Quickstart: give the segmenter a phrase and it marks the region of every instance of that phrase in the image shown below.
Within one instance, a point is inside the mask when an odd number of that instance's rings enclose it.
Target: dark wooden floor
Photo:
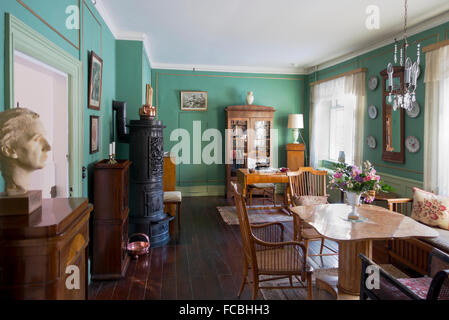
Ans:
[[[242,276],[242,252],[240,242],[240,233],[238,225],[230,226],[224,223],[216,207],[221,206],[234,205],[222,197],[197,197],[193,198],[183,198],[182,209],[182,231],[178,245],[173,241],[166,246],[152,249],[149,255],[137,260],[132,260],[128,268],[125,278],[117,281],[98,281],[92,282],[89,288],[89,299],[99,299],[103,300],[116,299],[123,300],[130,299],[134,300],[147,299],[192,299],[197,300],[206,299],[228,300],[237,299],[237,294]],[[315,268],[331,268],[339,266],[336,255],[326,257],[312,257]],[[283,223],[286,227],[286,240],[292,239],[292,223]],[[318,253],[320,242],[312,242],[309,248],[310,254]],[[250,293],[247,287],[242,295],[241,299],[250,299]],[[336,247],[335,243],[328,241],[327,246]]]

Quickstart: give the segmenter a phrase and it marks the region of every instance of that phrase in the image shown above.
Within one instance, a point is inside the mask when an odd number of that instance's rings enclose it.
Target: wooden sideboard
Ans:
[[[117,164],[109,164],[107,159],[95,164],[94,169],[94,198],[93,231],[92,280],[103,280],[118,279],[124,276],[129,262],[129,257],[127,253],[128,229],[129,201],[129,174],[131,162],[127,160],[117,160]]]
[[[291,171],[297,171],[299,168],[304,167],[304,163],[305,145],[303,144],[287,144],[286,151],[287,149],[287,166],[290,170]]]
[[[56,199],[44,199],[40,208],[29,215],[0,217],[0,300],[23,300],[82,300],[87,299],[88,281],[88,267],[89,219],[92,208],[87,199],[77,198],[58,198]],[[77,284],[71,280],[75,274],[71,269],[79,269],[79,288],[67,289],[66,280],[70,283]]]

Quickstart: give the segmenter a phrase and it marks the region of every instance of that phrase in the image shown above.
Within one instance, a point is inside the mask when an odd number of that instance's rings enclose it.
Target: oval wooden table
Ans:
[[[359,255],[361,253],[372,259],[372,240],[381,240],[416,237],[421,238],[431,238],[439,236],[436,231],[408,217],[374,205],[363,205],[356,208],[361,218],[357,221],[347,220],[348,214],[352,211],[352,207],[345,204],[329,204],[315,206],[300,206],[292,208],[292,212],[297,215],[304,221],[316,229],[319,234],[328,239],[337,241],[339,245],[339,260],[338,277],[324,274],[317,276],[317,285],[329,292],[338,299],[345,295],[358,296],[360,291],[361,263]]]

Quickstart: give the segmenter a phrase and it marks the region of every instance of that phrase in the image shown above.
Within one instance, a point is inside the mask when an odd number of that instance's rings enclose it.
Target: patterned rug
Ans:
[[[260,291],[262,295],[264,300],[307,300],[307,288],[281,289],[263,289],[262,287]],[[338,269],[316,269],[312,276],[312,300],[335,300],[335,298],[329,293],[324,290],[319,289],[316,285],[315,281],[315,277],[322,272],[338,275]],[[261,286],[289,286],[290,284],[288,279],[282,279],[278,280],[264,282]],[[301,285],[295,278],[292,285]]]
[[[283,289],[261,289],[260,291],[264,300],[307,300],[307,288]],[[312,278],[312,300],[336,300],[331,294],[324,290],[319,289],[316,285],[316,277],[323,273],[329,275],[338,275],[338,268],[323,268],[321,269],[315,269]],[[380,264],[381,268],[385,270],[395,278],[408,278],[408,275],[404,273],[391,264]],[[261,286],[289,286],[290,284],[288,279],[277,280],[264,282]],[[292,285],[302,285],[295,278]]]
[[[279,209],[273,209],[269,210],[263,209],[265,210],[248,210],[248,216],[251,224],[255,224],[259,223],[280,222],[285,222],[292,221],[293,218],[284,213]],[[239,223],[236,208],[235,206],[229,206],[225,207],[217,207],[218,212],[219,211],[223,221],[229,225],[238,225]]]

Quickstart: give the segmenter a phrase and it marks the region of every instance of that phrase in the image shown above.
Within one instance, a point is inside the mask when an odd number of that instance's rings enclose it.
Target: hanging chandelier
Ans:
[[[389,91],[388,101],[392,106],[395,111],[399,108],[403,108],[410,111],[413,107],[413,104],[416,100],[415,92],[417,87],[417,81],[420,71],[420,43],[417,44],[417,59],[414,63],[411,58],[407,56],[407,49],[409,45],[407,38],[407,18],[408,2],[405,0],[404,29],[404,35],[403,42],[400,49],[400,54],[399,65],[404,71],[404,78],[400,80],[399,86],[395,86],[393,80],[394,68],[392,63],[388,64],[387,69],[389,85],[388,89]],[[395,38],[394,62],[396,66],[398,62],[398,42]]]

